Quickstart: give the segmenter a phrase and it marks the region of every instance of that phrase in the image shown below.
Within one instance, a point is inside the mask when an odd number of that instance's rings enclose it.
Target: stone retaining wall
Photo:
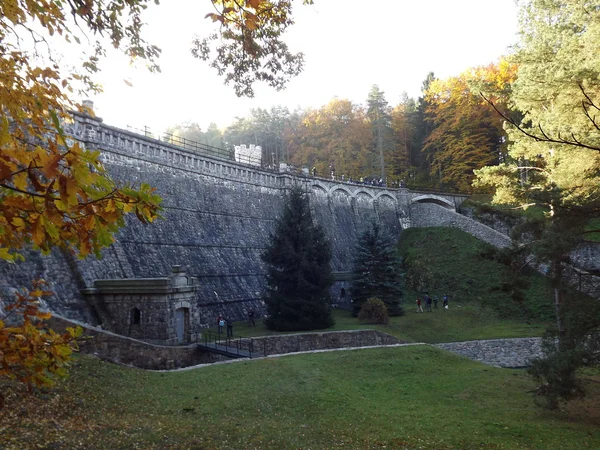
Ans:
[[[81,353],[94,355],[106,361],[128,365],[144,369],[165,370],[191,366],[206,363],[211,363],[227,359],[219,355],[200,351],[195,344],[184,346],[164,346],[151,344],[134,339],[122,336],[78,322],[67,320],[58,316],[53,316],[49,322],[51,328],[58,332],[62,331],[67,327],[81,326],[85,332],[79,346]]]
[[[456,353],[474,360],[497,367],[512,368],[520,368],[529,366],[531,360],[543,356],[541,348],[541,338],[514,338],[512,339],[482,340],[463,342],[436,344],[435,347]]]
[[[401,341],[394,337],[376,330],[354,330],[350,331],[327,332],[311,333],[305,333],[259,337],[251,339],[245,339],[241,341],[241,349],[248,350],[250,346],[257,356],[266,355],[283,354],[319,350],[343,348],[388,345],[406,343],[406,341]]]
[[[410,213],[411,227],[428,227],[441,226],[457,228],[468,233],[477,238],[498,248],[508,247],[511,242],[511,238],[483,224],[444,207],[433,203],[415,203],[410,206]]]

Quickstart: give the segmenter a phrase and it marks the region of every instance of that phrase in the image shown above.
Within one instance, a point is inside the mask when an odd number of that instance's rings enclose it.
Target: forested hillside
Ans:
[[[238,118],[223,131],[213,124],[204,132],[196,123],[172,127],[169,131],[174,134],[210,145],[231,148],[236,145],[260,145],[262,149],[262,162],[264,166],[275,166],[282,161],[299,168],[315,169],[318,176],[330,177],[332,169],[338,179],[382,178],[391,186],[401,183],[410,188],[439,188],[470,192],[473,170],[489,165],[494,165],[504,160],[506,148],[506,136],[502,126],[503,120],[480,95],[481,90],[506,113],[511,82],[515,79],[516,67],[503,59],[497,63],[469,69],[459,75],[442,80],[429,73],[422,84],[422,95],[417,100],[404,94],[398,103],[390,104],[382,90],[376,84],[366,93],[364,104],[357,104],[345,99],[335,98],[319,108],[290,111],[287,107],[280,106],[269,109],[254,108],[248,117]]]

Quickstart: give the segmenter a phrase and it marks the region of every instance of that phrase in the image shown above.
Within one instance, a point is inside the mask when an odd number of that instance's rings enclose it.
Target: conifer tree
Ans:
[[[314,223],[309,206],[308,199],[299,187],[293,187],[290,192],[281,217],[277,222],[275,232],[271,237],[271,243],[261,257],[267,265],[267,294],[265,298],[268,316],[265,322],[268,328],[278,330],[299,330],[322,329],[332,326],[334,322],[330,311],[330,289],[333,280],[330,267],[331,253],[330,245],[321,227]]]
[[[388,314],[391,316],[404,314],[400,303],[402,292],[400,285],[400,277],[399,270],[400,260],[397,255],[395,246],[390,236],[383,232],[378,223],[372,223],[371,228],[367,230],[360,236],[356,250],[351,288],[351,294],[353,302],[353,315],[358,315],[363,303],[371,297],[376,297],[382,300],[388,308]]]

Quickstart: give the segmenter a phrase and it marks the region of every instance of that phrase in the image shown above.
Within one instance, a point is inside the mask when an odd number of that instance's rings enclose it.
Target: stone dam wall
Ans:
[[[0,292],[7,297],[18,286],[30,286],[31,279],[44,278],[54,294],[46,300],[48,309],[65,317],[92,324],[102,323],[107,310],[80,293],[92,287],[95,279],[154,278],[167,276],[175,265],[182,265],[189,275],[198,279],[199,284],[192,305],[192,334],[205,327],[214,325],[218,314],[228,315],[237,321],[247,317],[247,310],[253,307],[259,317],[264,310],[262,300],[265,269],[260,257],[268,242],[288,190],[292,185],[301,185],[308,195],[315,220],[322,225],[332,245],[333,254],[332,265],[334,271],[346,275],[351,269],[353,254],[358,235],[376,220],[397,240],[402,230],[411,225],[411,202],[416,197],[442,203],[447,208],[455,209],[466,197],[458,195],[425,195],[401,189],[358,185],[282,172],[275,172],[190,150],[103,124],[100,119],[77,114],[68,131],[89,149],[99,150],[104,164],[110,175],[117,183],[151,184],[163,199],[164,219],[145,226],[133,218],[127,218],[126,224],[117,235],[115,244],[104,250],[101,260],[93,257],[82,260],[57,248],[45,257],[31,251],[25,251],[25,261],[17,264],[0,263]],[[335,299],[347,284],[342,275],[332,290]]]

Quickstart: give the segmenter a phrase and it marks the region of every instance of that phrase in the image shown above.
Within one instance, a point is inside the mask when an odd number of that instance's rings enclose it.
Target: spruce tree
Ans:
[[[351,286],[351,294],[353,302],[353,315],[357,316],[363,304],[368,298],[373,297],[381,299],[387,307],[389,316],[404,314],[400,303],[402,292],[400,285],[400,276],[399,271],[400,261],[393,241],[390,236],[383,232],[378,224],[372,223],[371,228],[367,230],[360,236],[356,251]]]
[[[268,328],[280,331],[321,329],[329,327],[334,324],[330,308],[330,289],[333,281],[330,267],[331,253],[330,245],[321,227],[314,223],[309,206],[308,199],[299,187],[295,187],[290,190],[281,218],[277,221],[275,232],[271,237],[271,243],[261,257],[267,266],[267,294],[265,298],[268,316],[265,322]]]

